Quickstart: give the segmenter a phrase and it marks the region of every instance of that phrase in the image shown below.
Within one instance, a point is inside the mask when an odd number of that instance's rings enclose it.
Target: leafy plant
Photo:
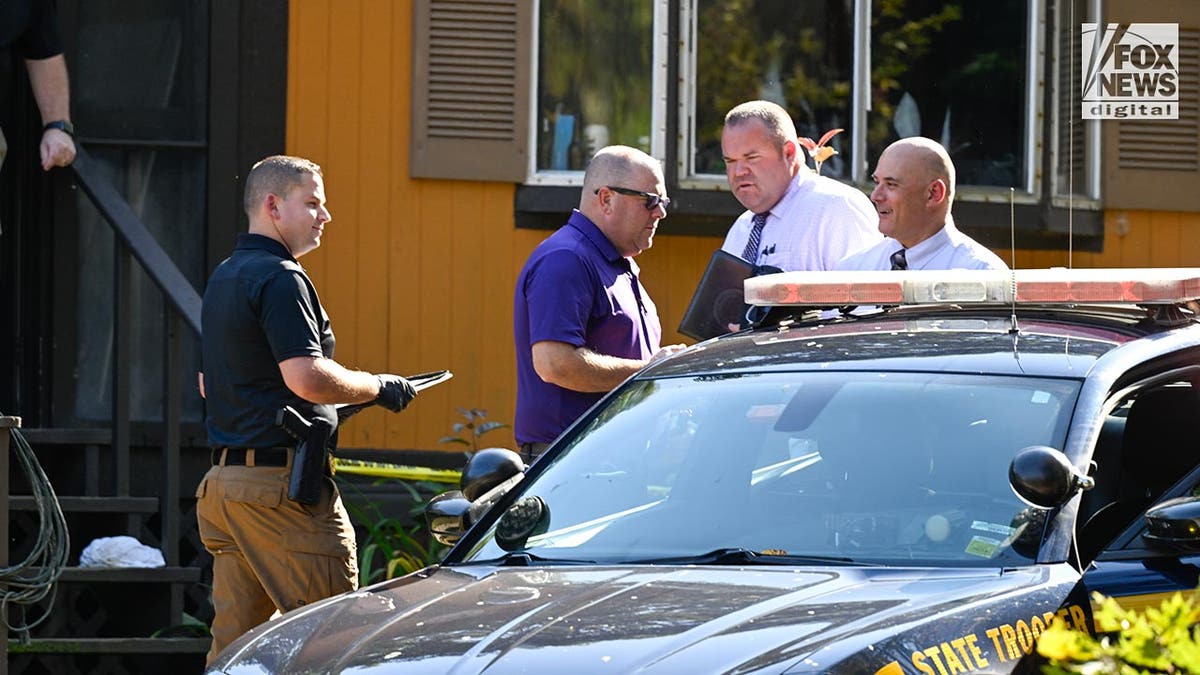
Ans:
[[[1148,607],[1144,611],[1126,610],[1115,600],[1096,594],[1093,599],[1099,607],[1095,613],[1097,636],[1055,622],[1042,633],[1037,642],[1038,653],[1050,662],[1041,669],[1048,675],[1065,675],[1071,673],[1086,673],[1090,675],[1135,675],[1145,673],[1200,673],[1200,608],[1194,597],[1177,593],[1163,601],[1159,607]]]
[[[369,500],[352,484],[339,477],[339,486],[343,492],[350,490],[357,492],[360,499],[344,501],[355,522],[364,532],[359,541],[359,579],[362,586],[410,573],[440,561],[446,550],[445,546],[430,538],[425,530],[423,512],[429,495],[437,494],[445,489],[444,485],[432,481],[385,478],[374,483],[397,486],[408,492],[413,504],[405,518],[384,514],[378,503]],[[463,421],[452,424],[453,435],[441,438],[438,443],[451,443],[466,446],[471,452],[479,450],[479,438],[489,432],[510,426],[504,423],[487,420],[486,410],[476,408],[468,409],[458,408]]]
[[[474,452],[479,450],[479,438],[485,434],[494,430],[509,427],[509,425],[501,422],[487,420],[487,410],[475,408],[470,409],[456,408],[465,421],[452,424],[453,434],[439,439],[438,443],[450,443],[464,445]]]
[[[407,491],[412,499],[413,504],[408,513],[410,524],[394,516],[385,515],[377,503],[365,500],[362,505],[347,501],[346,505],[357,524],[366,529],[358,550],[359,578],[361,586],[407,574],[440,561],[445,551],[445,547],[427,536],[423,524],[423,512],[426,501],[425,495],[439,492],[443,487],[433,482],[386,480],[389,486],[397,485]],[[342,482],[341,487],[344,491],[350,484]]]

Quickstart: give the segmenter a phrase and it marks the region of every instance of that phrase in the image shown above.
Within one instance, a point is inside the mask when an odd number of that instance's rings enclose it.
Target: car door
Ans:
[[[1113,417],[1125,417],[1118,458],[1115,447],[1109,447],[1107,455],[1097,446],[1097,488],[1109,501],[1083,519],[1077,530],[1084,546],[1100,544],[1093,560],[1086,552],[1081,555],[1086,566],[1081,582],[1089,597],[1093,591],[1115,598],[1128,610],[1154,606],[1176,592],[1194,591],[1200,581],[1200,542],[1194,547],[1166,546],[1144,537],[1147,531],[1145,515],[1150,508],[1172,498],[1200,495],[1200,440],[1195,436],[1195,421],[1200,413],[1200,391],[1187,382],[1178,381],[1142,390],[1115,411]],[[1109,485],[1099,484],[1107,477]]]

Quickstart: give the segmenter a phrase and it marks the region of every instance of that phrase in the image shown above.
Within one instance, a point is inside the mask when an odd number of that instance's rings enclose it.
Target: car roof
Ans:
[[[1007,375],[1085,378],[1099,360],[1118,348],[1157,335],[1187,332],[1200,340],[1200,326],[1190,319],[1168,321],[1156,320],[1153,310],[1134,306],[1023,306],[1014,310],[1004,306],[976,306],[919,305],[892,308],[861,316],[845,316],[830,320],[800,318],[800,307],[776,307],[761,327],[703,342],[643,371],[642,377],[670,377],[720,373],[816,370],[955,372]],[[1140,349],[1136,361],[1141,361],[1158,351]],[[1163,344],[1164,354],[1176,348]]]

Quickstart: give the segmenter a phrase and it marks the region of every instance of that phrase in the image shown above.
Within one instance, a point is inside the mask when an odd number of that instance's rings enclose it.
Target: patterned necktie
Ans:
[[[907,270],[907,264],[905,250],[903,247],[890,255],[891,270]]]
[[[742,258],[752,264],[756,264],[757,260],[762,234],[769,212],[765,212],[752,215],[753,226],[743,253]]]

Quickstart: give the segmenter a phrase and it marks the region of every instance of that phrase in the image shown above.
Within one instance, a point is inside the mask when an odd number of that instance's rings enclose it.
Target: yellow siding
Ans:
[[[397,416],[374,410],[362,414],[344,428],[341,443],[348,447],[457,449],[437,442],[459,418],[456,407],[484,407],[492,420],[511,423],[516,402],[511,320],[513,286],[524,259],[548,232],[515,229],[513,215],[514,185],[409,179],[412,3],[397,0],[292,0],[290,10],[287,133],[287,152],[312,158],[324,167],[330,209],[335,217],[321,248],[303,259],[333,320],[338,339],[337,359],[352,368],[408,374],[450,367],[456,379],[423,393],[411,409]],[[1076,267],[1200,266],[1200,213],[1114,212],[1107,214],[1103,253],[1074,253]],[[644,283],[659,306],[666,342],[684,341],[675,330],[718,238],[660,234],[653,249],[639,257]],[[1066,266],[1067,251],[1016,251],[1020,267]],[[512,432],[500,431],[484,437],[486,444],[513,447]],[[671,232],[669,218],[659,232]],[[1008,250],[996,251],[1008,261]]]

